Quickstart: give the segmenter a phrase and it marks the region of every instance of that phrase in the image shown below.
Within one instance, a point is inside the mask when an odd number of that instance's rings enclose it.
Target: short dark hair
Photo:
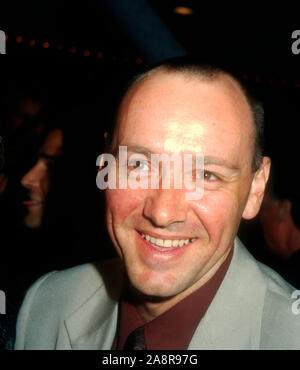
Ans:
[[[4,164],[4,147],[3,142],[1,136],[0,137],[0,172],[3,168]]]
[[[230,67],[185,56],[186,57],[173,58],[147,68],[141,73],[137,75],[130,81],[122,95],[119,106],[127,93],[127,92],[139,82],[156,71],[169,72],[178,72],[184,74],[195,76],[198,76],[207,80],[212,80],[222,74],[226,74],[232,77],[237,82],[245,96],[249,104],[252,114],[255,127],[254,152],[252,167],[253,172],[257,171],[261,163],[263,153],[264,139],[264,111],[262,103],[255,92],[252,86],[246,84],[236,72],[232,71]],[[109,147],[111,147],[114,139],[113,135],[109,135]],[[113,126],[110,134],[113,134],[114,128]],[[116,117],[113,124],[116,125]]]

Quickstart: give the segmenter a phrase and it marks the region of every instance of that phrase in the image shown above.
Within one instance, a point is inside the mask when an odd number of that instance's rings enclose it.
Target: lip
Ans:
[[[137,233],[138,244],[140,248],[141,258],[147,263],[153,264],[153,262],[157,263],[158,262],[174,262],[182,256],[188,249],[193,247],[196,241],[180,247],[169,248],[169,249],[162,247],[155,247],[141,236],[137,230],[136,235]],[[160,235],[152,233],[148,235],[159,235],[156,237],[167,238]],[[176,237],[171,239],[180,239],[182,238]],[[156,267],[156,265],[152,265]]]
[[[22,205],[30,207],[35,206],[39,206],[43,203],[41,201],[33,199],[27,199],[29,200],[24,200],[22,201]]]
[[[195,236],[189,236],[175,235],[177,236],[171,235],[173,236],[168,235],[158,234],[154,232],[149,232],[145,230],[140,229],[136,231],[139,233],[141,233],[149,235],[155,238],[166,239],[175,240],[179,239],[178,240],[182,239],[183,240],[195,238]]]

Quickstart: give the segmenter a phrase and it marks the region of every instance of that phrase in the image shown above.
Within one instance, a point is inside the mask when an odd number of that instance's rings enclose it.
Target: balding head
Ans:
[[[158,75],[169,74],[181,74],[187,81],[193,79],[208,83],[218,83],[222,81],[227,84],[227,88],[233,92],[248,105],[248,109],[251,113],[252,129],[250,134],[253,139],[253,152],[252,169],[254,173],[259,167],[262,159],[263,143],[263,129],[264,111],[261,103],[245,83],[236,76],[224,69],[210,64],[203,63],[185,58],[175,58],[145,71],[134,78],[129,85],[124,95],[118,110],[117,117],[115,121],[115,125],[109,138],[109,146],[113,152],[117,148],[118,142],[117,138],[118,134],[118,124],[120,116],[120,109],[131,94],[145,80]]]

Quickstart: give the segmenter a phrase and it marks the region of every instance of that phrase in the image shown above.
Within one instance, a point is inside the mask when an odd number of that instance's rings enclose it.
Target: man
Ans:
[[[299,195],[298,184],[295,182],[287,185],[282,177],[282,170],[289,172],[291,170],[284,160],[279,161],[272,161],[272,168],[269,182],[266,191],[260,212],[259,218],[262,229],[266,247],[274,255],[274,259],[277,263],[274,267],[285,279],[298,288],[300,287],[300,273],[299,269],[300,247],[300,238]]]
[[[22,177],[21,182],[22,186],[27,190],[27,199],[23,200],[23,204],[26,208],[25,216],[23,221],[25,226],[32,229],[40,227],[42,223],[44,213],[48,195],[51,185],[51,170],[62,153],[63,143],[63,134],[61,129],[54,129],[48,133],[40,150],[38,155],[38,159],[32,168]]]
[[[0,316],[0,350],[9,350],[13,349],[14,345],[15,323],[15,319],[12,315],[3,313],[1,309]],[[1,135],[0,137],[0,171],[2,170],[4,163],[4,150]],[[6,309],[6,299],[5,292],[1,291],[1,288],[0,289],[0,299],[5,300],[4,305],[0,304],[2,309],[3,305]],[[0,272],[0,287],[1,287],[2,283],[2,275]]]
[[[299,228],[300,224],[299,209],[299,187],[296,181],[286,182],[282,174],[282,170],[289,172],[293,170],[288,163],[288,155],[278,160],[272,160],[272,169],[259,216],[267,246],[275,254],[286,261],[295,253],[300,249],[300,232]]]
[[[6,271],[2,282],[4,288],[15,308],[19,307],[29,286],[39,277],[60,264],[61,262],[54,263],[58,259],[55,247],[58,247],[60,240],[54,235],[53,228],[48,227],[47,220],[49,217],[49,208],[52,199],[49,201],[50,190],[53,182],[54,169],[62,153],[63,141],[63,135],[62,130],[54,128],[46,133],[38,151],[36,152],[30,167],[18,181],[22,191],[17,195],[19,216],[9,218],[9,206],[12,202],[11,193],[2,195],[4,196],[9,195],[6,199],[7,208],[1,209],[2,217],[5,218],[3,222],[4,228],[2,232],[2,239],[3,251],[0,269]],[[18,257],[16,259],[16,250]],[[45,211],[47,206],[48,212]],[[61,255],[60,260],[63,259]]]
[[[106,215],[108,231],[120,258],[109,263],[79,266],[63,272],[53,272],[43,277],[32,286],[26,297],[18,319],[16,349],[264,349],[300,349],[299,321],[292,311],[291,287],[269,268],[256,262],[236,237],[241,218],[251,219],[259,212],[270,168],[270,159],[261,155],[262,109],[232,76],[218,69],[184,60],[169,61],[138,77],[129,87],[119,107],[114,130],[109,149],[111,153],[117,155],[120,146],[127,147],[129,160],[126,166],[128,177],[148,178],[151,154],[183,155],[203,153],[205,170],[200,171],[205,190],[200,198],[190,200],[187,196],[188,187],[177,188],[172,181],[170,188],[159,187],[149,188],[110,187],[106,191]],[[135,344],[135,332],[141,339],[140,345]],[[125,164],[117,157],[117,167],[121,168]],[[124,181],[116,170],[117,183]],[[194,179],[199,173],[191,171]]]

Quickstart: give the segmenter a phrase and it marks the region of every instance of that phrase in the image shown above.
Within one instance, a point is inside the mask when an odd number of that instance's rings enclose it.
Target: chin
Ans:
[[[135,279],[130,279],[131,283],[138,292],[149,297],[166,298],[172,297],[180,293],[185,289],[180,282],[172,281],[162,281],[158,279],[149,280],[145,282],[142,278],[138,281],[135,281]],[[142,284],[141,281],[142,280]]]
[[[27,214],[29,215],[25,216],[23,223],[25,227],[32,229],[36,229],[40,227],[42,222],[42,217],[39,215],[35,215]]]

